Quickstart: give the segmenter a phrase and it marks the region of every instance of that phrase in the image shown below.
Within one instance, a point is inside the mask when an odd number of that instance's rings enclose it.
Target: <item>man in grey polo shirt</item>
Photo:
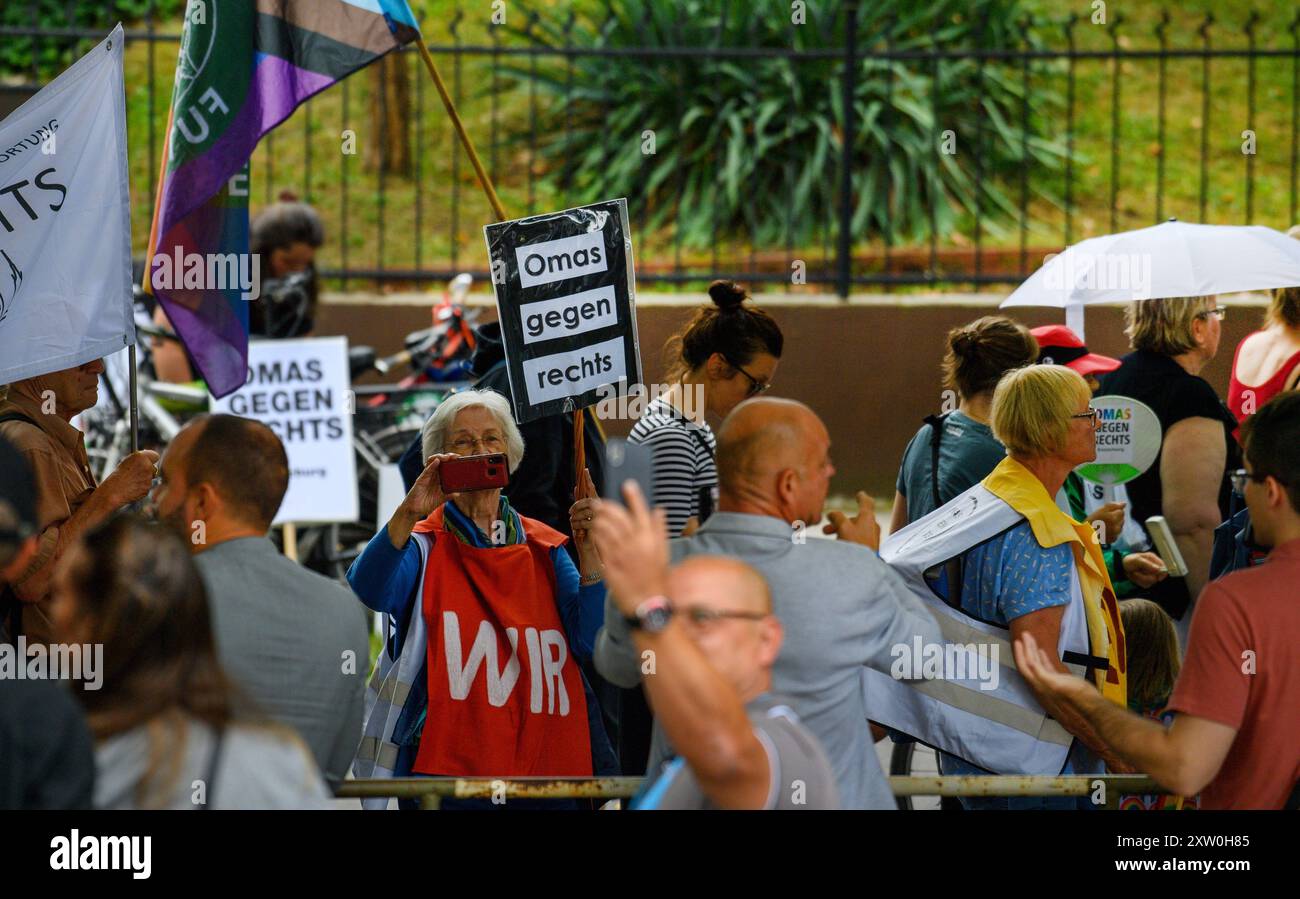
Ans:
[[[208,593],[218,654],[224,670],[265,715],[296,730],[310,748],[326,780],[333,786],[345,777],[361,736],[365,678],[369,660],[368,639],[361,605],[349,589],[282,556],[266,535],[288,487],[288,459],[280,439],[263,423],[228,415],[209,415],[189,423],[171,443],[161,461],[161,481],[151,496],[156,516],[181,532],[189,540]]]
[[[594,532],[601,553],[609,594],[634,631],[633,642],[644,657],[653,658],[653,675],[645,678],[646,693],[659,723],[680,755],[662,768],[632,804],[636,809],[838,809],[834,772],[816,740],[782,698],[771,693],[771,668],[781,647],[782,627],[773,614],[768,585],[752,567],[733,559],[697,555],[669,569],[666,518],[662,508],[651,513],[635,484],[626,486],[627,511],[613,503],[601,510]]]
[[[695,555],[728,556],[756,568],[770,586],[774,611],[784,630],[784,643],[772,671],[772,691],[787,698],[803,724],[818,740],[833,766],[843,808],[895,808],[894,800],[874,752],[862,686],[862,665],[889,673],[895,645],[910,645],[916,635],[929,644],[942,640],[935,620],[869,546],[879,535],[868,507],[856,518],[832,515],[838,541],[806,536],[805,527],[820,520],[833,469],[829,456],[830,438],[820,419],[804,405],[790,400],[762,398],[743,402],[724,421],[718,435],[719,509],[694,536],[670,541],[673,563]],[[597,640],[595,663],[603,677],[628,688],[640,680],[643,663],[623,614],[607,599],[605,624]],[[650,762],[665,757],[663,731],[656,727]]]

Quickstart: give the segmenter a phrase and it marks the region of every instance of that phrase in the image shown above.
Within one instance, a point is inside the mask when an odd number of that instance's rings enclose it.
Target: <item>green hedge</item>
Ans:
[[[842,61],[838,58],[720,57],[701,53],[679,56],[578,56],[572,64],[552,54],[509,66],[514,78],[548,96],[546,120],[538,128],[545,178],[553,185],[567,185],[586,201],[627,194],[633,215],[645,214],[648,227],[677,227],[686,247],[708,247],[716,235],[749,237],[757,246],[806,245],[838,218],[843,137]],[[1022,83],[1017,63],[954,58],[940,63],[938,101],[933,101],[934,70],[927,60],[890,60],[867,57],[860,62],[855,100],[857,131],[853,151],[854,237],[888,235],[903,243],[928,236],[932,206],[936,233],[946,233],[978,207],[986,229],[995,236],[1019,211],[1018,172],[1027,164],[1050,171],[1060,168],[1065,148],[1044,137],[1047,119],[1062,106],[1059,96],[1039,87],[1034,93],[1027,134],[1022,134]],[[728,4],[732,14],[722,23],[717,0],[613,0],[578,17],[567,35],[559,15],[514,33],[547,47],[643,48],[740,47],[815,50],[845,46],[843,4],[808,0],[806,24],[793,24],[787,3]],[[865,55],[873,46],[922,51],[936,44],[946,48],[1016,49],[1040,44],[1024,24],[1027,4],[1021,0],[877,0],[859,7],[858,48]],[[946,130],[961,143],[950,156],[936,146]],[[655,155],[645,153],[647,131],[654,131]]]
[[[142,21],[151,11],[156,20],[174,20],[185,7],[185,0],[5,0],[0,7],[0,26],[11,28],[31,28],[56,29],[69,28],[92,29],[106,33],[119,21],[130,24]],[[0,77],[16,77],[45,83],[84,52],[91,41],[66,38],[3,37],[0,41]]]

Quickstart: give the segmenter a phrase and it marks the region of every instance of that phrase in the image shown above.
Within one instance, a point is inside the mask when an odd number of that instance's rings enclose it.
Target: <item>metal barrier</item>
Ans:
[[[639,777],[553,778],[497,778],[409,777],[390,779],[365,779],[344,781],[335,792],[338,798],[382,798],[417,799],[425,810],[439,809],[443,798],[466,799],[620,799],[634,796],[644,781]],[[1081,797],[1092,796],[1103,786],[1100,808],[1116,808],[1121,795],[1164,792],[1155,781],[1144,775],[1101,775],[1024,776],[1012,775],[978,776],[889,776],[890,789],[898,796],[958,796]]]

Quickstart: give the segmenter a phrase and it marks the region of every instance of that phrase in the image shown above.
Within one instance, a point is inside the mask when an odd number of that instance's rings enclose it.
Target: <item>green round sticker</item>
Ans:
[[[1105,396],[1092,399],[1092,406],[1099,411],[1101,423],[1096,435],[1097,456],[1094,461],[1080,466],[1075,470],[1081,477],[1092,482],[1110,486],[1127,483],[1144,473],[1154,462],[1159,452],[1162,440],[1162,427],[1154,411],[1142,402],[1124,396]]]

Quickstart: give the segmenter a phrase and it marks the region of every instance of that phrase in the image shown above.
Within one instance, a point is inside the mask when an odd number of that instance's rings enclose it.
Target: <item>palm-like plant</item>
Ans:
[[[643,49],[645,54],[542,56],[533,64],[513,64],[509,72],[558,100],[543,112],[541,153],[546,177],[585,202],[622,194],[650,229],[672,224],[685,246],[706,247],[721,235],[744,235],[754,246],[806,243],[838,214],[844,133],[843,72],[846,16],[842,4],[808,2],[806,24],[793,24],[790,3],[769,1],[746,13],[714,0],[613,0],[565,22],[535,20],[518,32],[540,49]],[[1019,210],[1018,174],[1025,165],[1057,169],[1065,148],[1043,136],[1043,123],[1061,101],[1054,93],[1036,89],[1032,108],[1026,103],[1020,61],[941,55],[976,50],[1017,50],[1038,45],[1020,0],[876,0],[860,6],[852,173],[853,235],[908,241],[948,232],[977,210],[993,233]],[[883,58],[885,51],[919,53],[915,58]],[[756,48],[760,53],[727,54],[733,48]],[[654,153],[649,155],[647,130],[653,132]]]

